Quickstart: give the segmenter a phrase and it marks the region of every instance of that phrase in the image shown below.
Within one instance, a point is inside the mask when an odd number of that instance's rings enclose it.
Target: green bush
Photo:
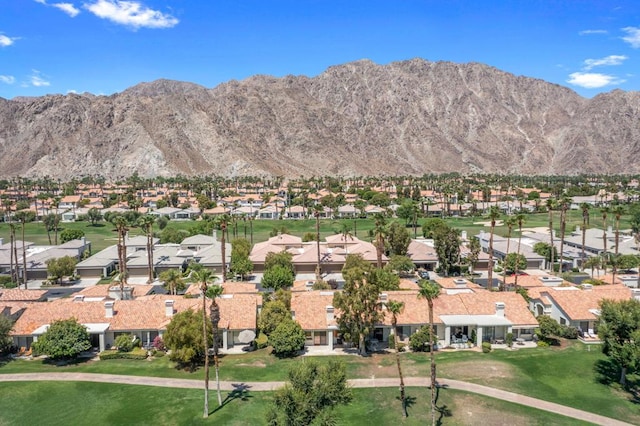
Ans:
[[[411,336],[409,340],[409,345],[412,351],[417,352],[425,352],[430,351],[430,343],[429,336],[430,338],[429,325],[424,325],[426,326],[421,327],[418,331]]]
[[[550,343],[546,341],[542,340],[538,340],[537,345],[539,347],[549,347],[550,345]]]
[[[2,275],[4,276],[0,276],[0,288],[4,287],[8,289],[17,287],[17,283],[13,282],[10,276],[6,276]]]
[[[147,358],[148,354],[146,350],[140,348],[136,348],[129,352],[124,352],[116,350],[106,350],[100,353],[99,356],[101,360],[120,359],[126,359],[143,360]]]
[[[258,349],[262,349],[267,347],[268,345],[268,338],[264,333],[260,333],[258,337],[257,337],[255,341],[256,343],[256,348]]]
[[[406,344],[401,342],[399,342],[397,348],[398,352],[405,352],[406,348]]]
[[[395,335],[394,333],[390,333],[388,339],[388,348],[391,349],[395,349]]]
[[[159,358],[164,357],[166,354],[166,352],[158,350],[155,350],[153,354],[154,357]]]
[[[135,345],[135,340],[138,340],[135,336],[128,334],[123,334],[116,337],[115,341],[115,345],[118,351],[125,352],[131,352]]]
[[[506,340],[506,343],[510,349],[513,345],[513,342],[514,338],[513,333],[507,333],[505,340]]]
[[[563,338],[570,339],[577,339],[579,334],[578,331],[576,327],[568,326],[564,325],[566,326],[562,326],[562,330],[561,335]]]
[[[299,324],[299,323],[291,319],[287,319],[280,323],[276,328],[269,336],[269,342],[273,349],[273,354],[280,358],[296,356],[300,350],[304,349],[305,339],[305,333]]]
[[[490,342],[483,342],[482,345],[482,351],[483,353],[487,353],[491,352],[492,349],[491,344]]]

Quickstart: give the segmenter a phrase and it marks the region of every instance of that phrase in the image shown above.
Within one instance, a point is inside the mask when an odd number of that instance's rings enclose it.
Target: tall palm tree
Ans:
[[[320,209],[317,205],[314,214],[315,219],[316,237],[316,249],[317,261],[315,273],[316,277],[316,282],[321,282],[321,266],[320,243]]]
[[[433,305],[434,301],[440,294],[440,289],[437,283],[429,280],[420,280],[419,283],[420,289],[418,293],[418,298],[422,298],[427,300],[429,312],[429,326],[430,348],[430,373],[431,395],[431,404],[432,426],[435,426],[436,422],[435,415],[436,411],[435,394],[436,382],[435,344],[437,336],[433,333]]]
[[[223,283],[227,281],[227,276],[226,253],[226,238],[225,234],[229,220],[229,215],[223,214],[216,219],[216,223],[217,223],[221,232],[221,264],[222,270],[221,274]]]
[[[218,355],[219,345],[218,340],[220,316],[220,308],[217,303],[216,299],[222,295],[223,291],[223,287],[219,285],[208,286],[207,295],[212,301],[210,307],[210,317],[212,325],[213,337],[214,359],[214,364],[216,379],[217,394],[219,406],[222,406],[222,401],[220,388],[219,371],[219,360]]]
[[[620,205],[615,205],[611,211],[614,215],[615,221],[615,244],[614,261],[612,265],[613,276],[612,279],[612,284],[615,284],[615,282],[618,266],[619,244],[619,227],[621,216],[626,213],[624,206]]]
[[[565,238],[566,228],[566,221],[567,211],[572,203],[573,202],[571,198],[565,195],[564,195],[559,199],[561,228],[560,229],[561,234],[560,237],[560,247],[559,260],[560,266],[559,271],[563,273],[563,254]]]
[[[155,216],[151,215],[142,216],[138,219],[138,223],[145,233],[147,238],[146,245],[148,264],[148,277],[147,284],[151,284],[154,279],[153,250],[153,226],[155,222]]]
[[[488,251],[489,258],[488,265],[488,276],[487,289],[492,291],[493,283],[493,238],[497,219],[500,217],[500,211],[498,207],[494,205],[490,207],[489,211],[490,227],[490,235]]]
[[[209,341],[207,333],[207,314],[206,305],[208,286],[209,282],[213,281],[214,277],[212,271],[203,268],[193,273],[193,278],[200,283],[200,287],[202,298],[202,306],[203,322],[202,327],[203,333],[202,335],[203,339],[205,362],[204,402],[204,408],[203,417],[207,418],[209,414],[208,396],[209,386],[209,377],[210,373],[209,368]]]
[[[21,210],[15,213],[16,218],[21,224],[22,251],[23,269],[23,280],[24,288],[27,289],[27,264],[26,257],[25,234],[25,226],[27,221],[32,221],[34,216],[32,211],[26,210]],[[17,257],[16,259],[16,265],[17,263]]]
[[[602,215],[603,231],[603,237],[602,235],[603,243],[603,254],[606,253],[607,249],[607,221],[608,213],[610,212],[610,208],[606,206],[600,209],[601,215]]]
[[[549,215],[549,223],[550,245],[550,264],[549,269],[550,273],[554,273],[554,265],[555,261],[554,256],[554,249],[553,226],[553,209],[557,207],[556,200],[550,197],[546,201],[546,205]]]
[[[118,243],[117,247],[119,263],[119,275],[121,299],[124,299],[124,288],[127,283],[127,273],[126,262],[127,258],[126,249],[126,237],[129,225],[127,219],[121,215],[113,217],[112,221],[116,228],[118,236]]]
[[[19,276],[18,267],[17,247],[16,240],[16,228],[14,223],[10,222],[9,224],[10,230],[10,265],[12,280],[12,282],[18,284],[19,280]]]
[[[507,244],[505,256],[505,261],[509,254],[511,237],[514,226],[517,224],[517,220],[515,216],[510,216],[505,220],[505,224],[507,227]],[[503,279],[502,290],[506,290],[506,262],[503,265]],[[516,258],[516,267],[513,269],[516,269],[514,272],[518,272],[517,271],[517,265],[518,263]]]
[[[382,257],[384,250],[385,245],[386,227],[386,223],[385,216],[380,213],[375,215],[374,227],[375,243],[377,259],[377,268],[380,269],[382,268]]]
[[[526,216],[522,213],[518,213],[515,218],[518,226],[519,234],[518,238],[517,255],[517,259],[519,258],[520,254],[522,234],[522,226],[526,219]],[[519,275],[516,270],[516,273],[514,281],[514,286],[517,291],[518,288],[518,275]],[[517,262],[516,260],[516,264],[517,266]]]
[[[589,223],[589,211],[591,207],[590,203],[582,202],[580,206],[582,213],[582,230],[581,228],[582,236],[581,269],[584,272],[584,263],[586,259],[585,255],[586,235],[586,229]]]
[[[408,417],[407,411],[405,393],[405,388],[401,366],[400,353],[398,346],[397,331],[397,318],[402,312],[405,306],[404,302],[389,300],[386,304],[386,308],[391,314],[392,325],[394,340],[394,346],[396,350],[396,362],[398,370],[400,382],[400,395],[402,406],[402,413],[403,417]]]

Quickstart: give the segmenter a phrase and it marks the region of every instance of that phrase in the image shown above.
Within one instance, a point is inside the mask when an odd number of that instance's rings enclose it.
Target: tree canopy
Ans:
[[[188,365],[193,369],[196,365],[204,360],[204,349],[202,328],[203,320],[203,310],[195,311],[188,309],[174,315],[163,336],[165,345],[171,350],[170,359],[182,365]],[[208,320],[207,323],[208,348],[213,344],[212,324]]]
[[[276,328],[270,333],[268,340],[273,349],[273,354],[279,357],[291,357],[297,355],[298,352],[304,348],[305,338],[305,334],[299,323],[290,318],[286,318],[278,324]]]
[[[347,404],[352,400],[352,393],[347,383],[345,363],[341,361],[331,360],[326,363],[320,364],[314,360],[307,360],[297,363],[288,373],[288,381],[286,385],[275,393],[272,404],[267,411],[266,418],[267,424],[271,426],[306,426],[311,424],[320,425],[336,424],[332,416],[332,410],[335,406]]]
[[[608,356],[620,370],[620,384],[626,385],[626,375],[637,370],[640,365],[640,301],[634,299],[618,301],[606,300],[600,302],[600,322],[598,330],[598,335],[604,343],[602,349],[604,354]]]
[[[75,318],[70,319],[54,321],[49,327],[47,331],[40,336],[32,345],[33,352],[38,355],[43,354],[55,359],[70,359],[75,358],[82,352],[91,348],[90,336],[85,326],[78,323]]]
[[[11,346],[12,342],[11,338],[10,333],[13,327],[13,323],[10,318],[0,313],[0,355],[4,352]]]

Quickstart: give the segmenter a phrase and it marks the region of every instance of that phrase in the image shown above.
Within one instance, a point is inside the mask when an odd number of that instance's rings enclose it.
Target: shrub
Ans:
[[[406,349],[406,344],[401,342],[399,342],[397,348],[398,352],[404,352]]]
[[[550,345],[551,344],[543,340],[539,340],[537,343],[537,346],[540,347],[549,347]]]
[[[140,348],[136,348],[129,352],[123,352],[119,350],[106,350],[100,353],[99,356],[101,360],[120,359],[126,359],[143,360],[147,358],[148,354],[146,350]]]
[[[154,352],[153,356],[157,358],[160,358],[165,356],[166,354],[166,352],[158,350]]]
[[[513,340],[514,338],[513,333],[507,333],[505,340],[506,340],[506,343],[510,349],[513,345]]]
[[[134,336],[129,334],[123,334],[116,337],[115,341],[115,345],[118,351],[123,352],[131,352],[135,345],[135,340],[138,339]]]
[[[568,339],[577,339],[579,334],[577,329],[576,327],[568,326],[562,326],[562,329],[561,336]]]
[[[470,342],[474,345],[476,344],[477,340],[477,333],[476,329],[472,329],[470,336]]]
[[[261,332],[255,341],[257,349],[262,349],[267,347],[268,345],[268,338],[265,334]]]
[[[153,347],[158,351],[165,351],[166,349],[165,343],[164,342],[161,336],[156,336],[153,341],[152,344]]]
[[[483,353],[487,353],[491,352],[492,349],[491,344],[490,342],[483,342],[482,345],[482,351]]]
[[[429,325],[424,325],[426,326],[421,327],[418,331],[411,336],[409,340],[409,345],[412,351],[417,352],[425,352],[430,351],[430,342],[429,338],[430,336]]]
[[[269,337],[269,342],[273,348],[274,355],[281,357],[291,357],[297,355],[298,352],[304,348],[305,338],[305,334],[299,323],[288,318],[279,324]]]
[[[391,349],[395,349],[395,335],[394,333],[390,333],[388,339],[388,348]]]

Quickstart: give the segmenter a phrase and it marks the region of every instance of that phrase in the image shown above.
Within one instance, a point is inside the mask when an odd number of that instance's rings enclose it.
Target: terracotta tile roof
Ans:
[[[518,286],[522,287],[529,288],[544,286],[544,278],[548,277],[552,279],[556,279],[560,277],[548,275],[537,276],[535,275],[527,275],[523,276],[518,276]],[[569,286],[574,284],[562,279],[562,283],[553,283],[552,286]],[[515,276],[510,276],[505,278],[508,284],[515,284]],[[498,278],[502,281],[502,275]]]
[[[44,297],[48,290],[28,290],[15,288],[13,289],[4,289],[0,288],[0,302],[4,302],[35,301],[44,300]]]
[[[482,289],[481,286],[461,277],[447,277],[445,278],[438,278],[436,281],[441,288],[446,289],[458,289],[462,288],[477,289]],[[455,283],[460,280],[464,280],[465,282],[464,286]]]
[[[114,301],[114,312],[113,317],[106,317],[105,301],[75,301],[71,299],[60,299],[55,301],[33,304],[28,306],[15,324],[13,334],[20,335],[26,335],[30,334],[39,327],[57,320],[75,318],[81,323],[109,323],[110,331],[164,330],[172,318],[166,315],[165,301],[174,300],[174,315],[187,309],[200,310],[202,305],[202,300],[197,298],[186,298],[179,296],[153,295],[139,298],[134,300]],[[217,299],[221,314],[221,327],[233,329],[255,329],[257,314],[257,303],[262,297],[258,295],[230,295]],[[208,310],[211,301],[206,301]]]
[[[325,330],[330,326],[336,326],[335,319],[332,321],[327,319],[327,306],[333,306],[333,292],[329,291],[309,291],[307,292],[297,292],[292,294],[291,305],[291,309],[295,314],[295,319],[301,326],[305,330]],[[339,314],[337,310],[334,310],[334,318],[336,318]]]
[[[78,293],[83,295],[86,297],[108,297],[109,293],[109,288],[113,286],[117,286],[117,283],[112,285],[95,285],[84,288]],[[152,285],[136,285],[130,285],[133,290],[133,296],[138,297],[146,295],[153,290],[154,286]]]
[[[540,291],[540,297],[546,297],[563,311],[568,316],[570,321],[589,320],[594,320],[598,318],[592,311],[599,309],[599,305],[600,301],[605,299],[612,300],[629,300],[632,296],[631,288],[621,285],[605,285],[601,286],[595,286],[590,290],[583,290],[577,287],[565,290],[560,290],[552,288],[547,288]]]

